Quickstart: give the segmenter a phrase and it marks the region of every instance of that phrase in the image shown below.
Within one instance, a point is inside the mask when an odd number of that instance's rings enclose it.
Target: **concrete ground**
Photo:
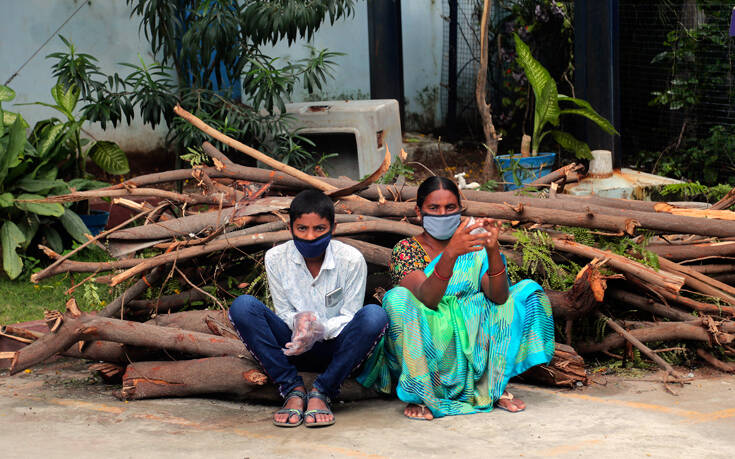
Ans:
[[[641,378],[602,376],[595,378],[600,383],[576,390],[550,389],[512,383],[511,392],[527,401],[527,411],[515,414],[497,410],[490,413],[443,418],[428,422],[412,421],[402,416],[403,404],[396,400],[378,400],[336,405],[337,424],[325,429],[280,429],[270,423],[275,407],[218,399],[172,399],[120,402],[109,394],[114,387],[90,381],[90,375],[83,363],[71,360],[61,360],[12,377],[0,371],[0,434],[3,458],[56,457],[93,458],[154,458],[368,457],[643,457],[730,458],[735,456],[735,376],[712,375],[699,377],[685,387],[671,386],[679,395],[668,394],[652,373]]]

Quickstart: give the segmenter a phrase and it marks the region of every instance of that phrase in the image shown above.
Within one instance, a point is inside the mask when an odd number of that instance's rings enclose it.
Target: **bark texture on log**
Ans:
[[[674,340],[703,341],[701,342],[711,343],[713,337],[703,327],[687,323],[666,322],[655,326],[647,328],[641,328],[630,331],[630,334],[642,342]],[[576,346],[577,351],[583,354],[597,352],[609,351],[611,349],[620,347],[624,345],[626,341],[624,337],[618,334],[614,333],[604,338],[600,343],[582,343]],[[721,342],[726,344],[731,342],[735,339],[735,335],[725,333],[717,337]]]
[[[574,283],[570,289],[566,291],[556,291],[547,289],[545,291],[551,302],[554,316],[556,319],[573,320],[581,316],[589,313],[596,305],[604,299],[606,287],[606,280],[600,273],[596,265],[591,263],[580,270]]]
[[[282,400],[274,385],[269,383],[264,373],[250,361],[231,357],[213,357],[204,359],[176,362],[143,362],[129,365],[123,379],[123,389],[115,394],[119,399],[130,400],[164,397],[178,397],[219,393],[224,393],[246,398],[250,400],[278,402]],[[354,401],[381,397],[377,392],[365,388],[349,378],[343,384],[337,400]],[[317,375],[313,373],[301,373],[306,384],[310,386]]]
[[[55,330],[16,353],[11,366],[12,375],[41,362],[47,358],[68,348],[78,341],[111,341],[136,346],[163,349],[194,355],[205,356],[241,355],[250,357],[241,341],[224,337],[190,331],[95,316],[85,313],[78,315],[68,313],[56,318],[62,323]]]
[[[584,359],[578,355],[573,347],[556,342],[554,355],[551,362],[547,365],[541,365],[533,367],[522,374],[521,378],[530,382],[553,386],[560,386],[573,387],[580,383],[587,386],[590,382],[585,369]]]

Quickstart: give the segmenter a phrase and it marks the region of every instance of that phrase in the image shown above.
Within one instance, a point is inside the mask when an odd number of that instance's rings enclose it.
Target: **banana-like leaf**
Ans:
[[[20,275],[23,268],[23,264],[22,260],[16,251],[19,246],[25,242],[25,237],[22,231],[11,221],[5,221],[3,225],[0,229],[0,243],[2,244],[3,264],[3,268],[10,279],[14,279]]]
[[[6,86],[2,85],[0,85],[0,102],[4,102],[12,100],[15,98],[15,92],[10,88]]]
[[[62,225],[72,238],[78,242],[83,243],[87,241],[85,234],[90,234],[90,231],[78,215],[67,207],[64,213],[59,219],[61,221]]]
[[[12,125],[19,116],[19,114],[13,112],[3,111],[2,113],[2,117],[3,123],[6,127]],[[22,120],[23,127],[26,129],[29,127],[28,123],[24,120]]]
[[[575,137],[568,133],[561,131],[553,130],[551,134],[555,141],[565,149],[574,152],[577,158],[582,159],[592,159],[592,157],[589,146],[584,142],[577,139]]]
[[[59,195],[69,193],[70,189],[65,181],[58,179],[54,180],[32,179],[26,179],[24,178],[16,183],[16,187],[29,193],[45,195]]]
[[[126,155],[116,143],[107,141],[97,141],[90,149],[89,154],[93,161],[102,169],[106,172],[115,175],[122,175],[128,173],[130,169]]]
[[[517,56],[516,60],[523,69],[526,76],[533,90],[536,100],[541,99],[543,90],[548,83],[553,81],[549,73],[533,56],[529,48],[520,38],[517,34],[514,34]]]
[[[0,194],[0,207],[9,207],[13,206],[14,202],[14,196],[10,193],[7,192]]]
[[[25,241],[21,244],[21,248],[24,252],[26,250],[32,241],[38,230],[40,225],[37,218],[28,218],[23,221],[17,224],[18,227],[24,235]]]
[[[60,203],[50,203],[26,202],[26,200],[35,200],[44,199],[44,196],[33,194],[21,194],[16,198],[15,205],[18,208],[25,211],[45,216],[49,216],[60,217],[65,214],[65,209]]]
[[[38,144],[37,152],[39,157],[45,157],[55,144],[59,136],[64,132],[65,125],[60,123],[52,126],[48,127],[43,138]]]
[[[48,247],[49,247],[56,252],[59,253],[63,250],[63,244],[62,239],[59,233],[53,227],[47,226],[44,230],[44,234]]]
[[[90,179],[82,178],[76,178],[67,182],[68,186],[76,191],[91,190],[106,187],[110,185],[109,183]]]
[[[569,109],[561,110],[562,115],[570,114],[574,114],[586,117],[592,121],[596,124],[606,132],[611,135],[619,135],[619,133],[614,127],[607,119],[603,117],[593,110],[584,108],[578,109]]]
[[[541,93],[541,97],[536,100],[534,110],[534,130],[532,138],[532,154],[537,154],[543,136],[542,132],[545,125],[550,122],[553,126],[558,126],[559,122],[559,117],[560,111],[557,100],[557,90],[555,82],[549,81]]]
[[[22,116],[18,115],[9,130],[9,137],[7,147],[4,151],[0,151],[0,181],[2,181],[7,175],[9,167],[18,163],[18,159],[23,150],[26,141],[25,136],[25,129],[22,122]]]
[[[73,120],[73,112],[77,104],[79,96],[79,91],[74,85],[70,86],[65,92],[62,84],[58,84],[51,89],[51,95],[63,113],[71,120]]]

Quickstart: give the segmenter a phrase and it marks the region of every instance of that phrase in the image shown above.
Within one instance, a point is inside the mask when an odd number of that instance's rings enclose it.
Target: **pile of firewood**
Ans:
[[[62,256],[42,247],[53,263],[31,277],[34,283],[59,273],[88,273],[81,282],[106,280],[110,285],[129,284],[125,292],[97,313],[82,313],[71,298],[64,313],[52,311],[45,316],[50,332],[42,334],[11,326],[2,327],[0,334],[29,344],[18,351],[0,357],[11,359],[11,373],[17,373],[58,354],[96,361],[91,369],[106,377],[123,379],[117,396],[126,399],[224,393],[256,399],[275,399],[279,396],[236,335],[226,315],[226,305],[206,288],[230,259],[259,252],[291,238],[286,211],[294,194],[308,186],[321,189],[335,200],[337,238],[361,250],[373,272],[385,272],[394,242],[420,233],[415,207],[416,187],[399,182],[386,185],[375,184],[390,166],[390,153],[376,172],[359,183],[348,179],[311,176],[279,162],[216,131],[177,106],[177,113],[219,142],[253,157],[273,170],[238,166],[208,142],[203,147],[215,166],[183,169],[140,176],[107,188],[48,198],[46,202],[69,202],[106,197],[137,212],[129,220],[94,237],[73,252]],[[561,338],[553,361],[526,374],[528,379],[542,383],[569,386],[589,383],[581,355],[599,353],[623,360],[635,349],[665,369],[671,381],[682,380],[681,374],[645,343],[690,342],[701,359],[724,371],[735,371],[735,366],[712,354],[735,354],[730,345],[735,338],[735,288],[730,285],[735,275],[735,213],[725,210],[735,203],[735,192],[708,209],[675,206],[665,203],[564,195],[556,191],[580,168],[570,165],[534,183],[546,191],[502,192],[463,191],[464,215],[496,218],[507,224],[500,238],[507,259],[520,263],[521,254],[515,247],[518,228],[547,233],[554,254],[582,265],[571,288],[565,291],[547,290]],[[640,260],[578,242],[563,227],[586,228],[597,234],[634,237],[643,228],[654,234],[646,249],[657,256],[659,270]],[[68,257],[91,244],[104,246],[116,259],[108,262],[79,262]],[[145,290],[162,291],[162,285],[174,278],[189,287],[179,293],[141,300]],[[375,394],[351,381],[343,387],[342,399],[361,399]],[[195,191],[180,193],[154,187],[187,180],[196,184]],[[369,283],[367,294],[373,297],[388,288],[387,276],[377,276],[378,282]],[[591,323],[604,323],[606,334],[597,340],[583,329]],[[191,310],[192,301],[216,304],[216,309]],[[633,309],[637,320],[619,320]]]

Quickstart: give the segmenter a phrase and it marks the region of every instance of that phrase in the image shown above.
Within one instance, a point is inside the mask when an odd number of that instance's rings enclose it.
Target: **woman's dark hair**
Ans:
[[[335,216],[333,201],[321,191],[314,189],[307,189],[297,194],[292,201],[289,209],[290,225],[292,226],[295,220],[305,214],[314,213],[329,221],[330,227],[334,227],[334,222]]]
[[[461,200],[458,187],[455,183],[446,177],[436,176],[431,176],[422,182],[417,191],[416,202],[420,210],[427,196],[434,191],[441,189],[447,190],[454,194],[459,204],[461,205]]]

